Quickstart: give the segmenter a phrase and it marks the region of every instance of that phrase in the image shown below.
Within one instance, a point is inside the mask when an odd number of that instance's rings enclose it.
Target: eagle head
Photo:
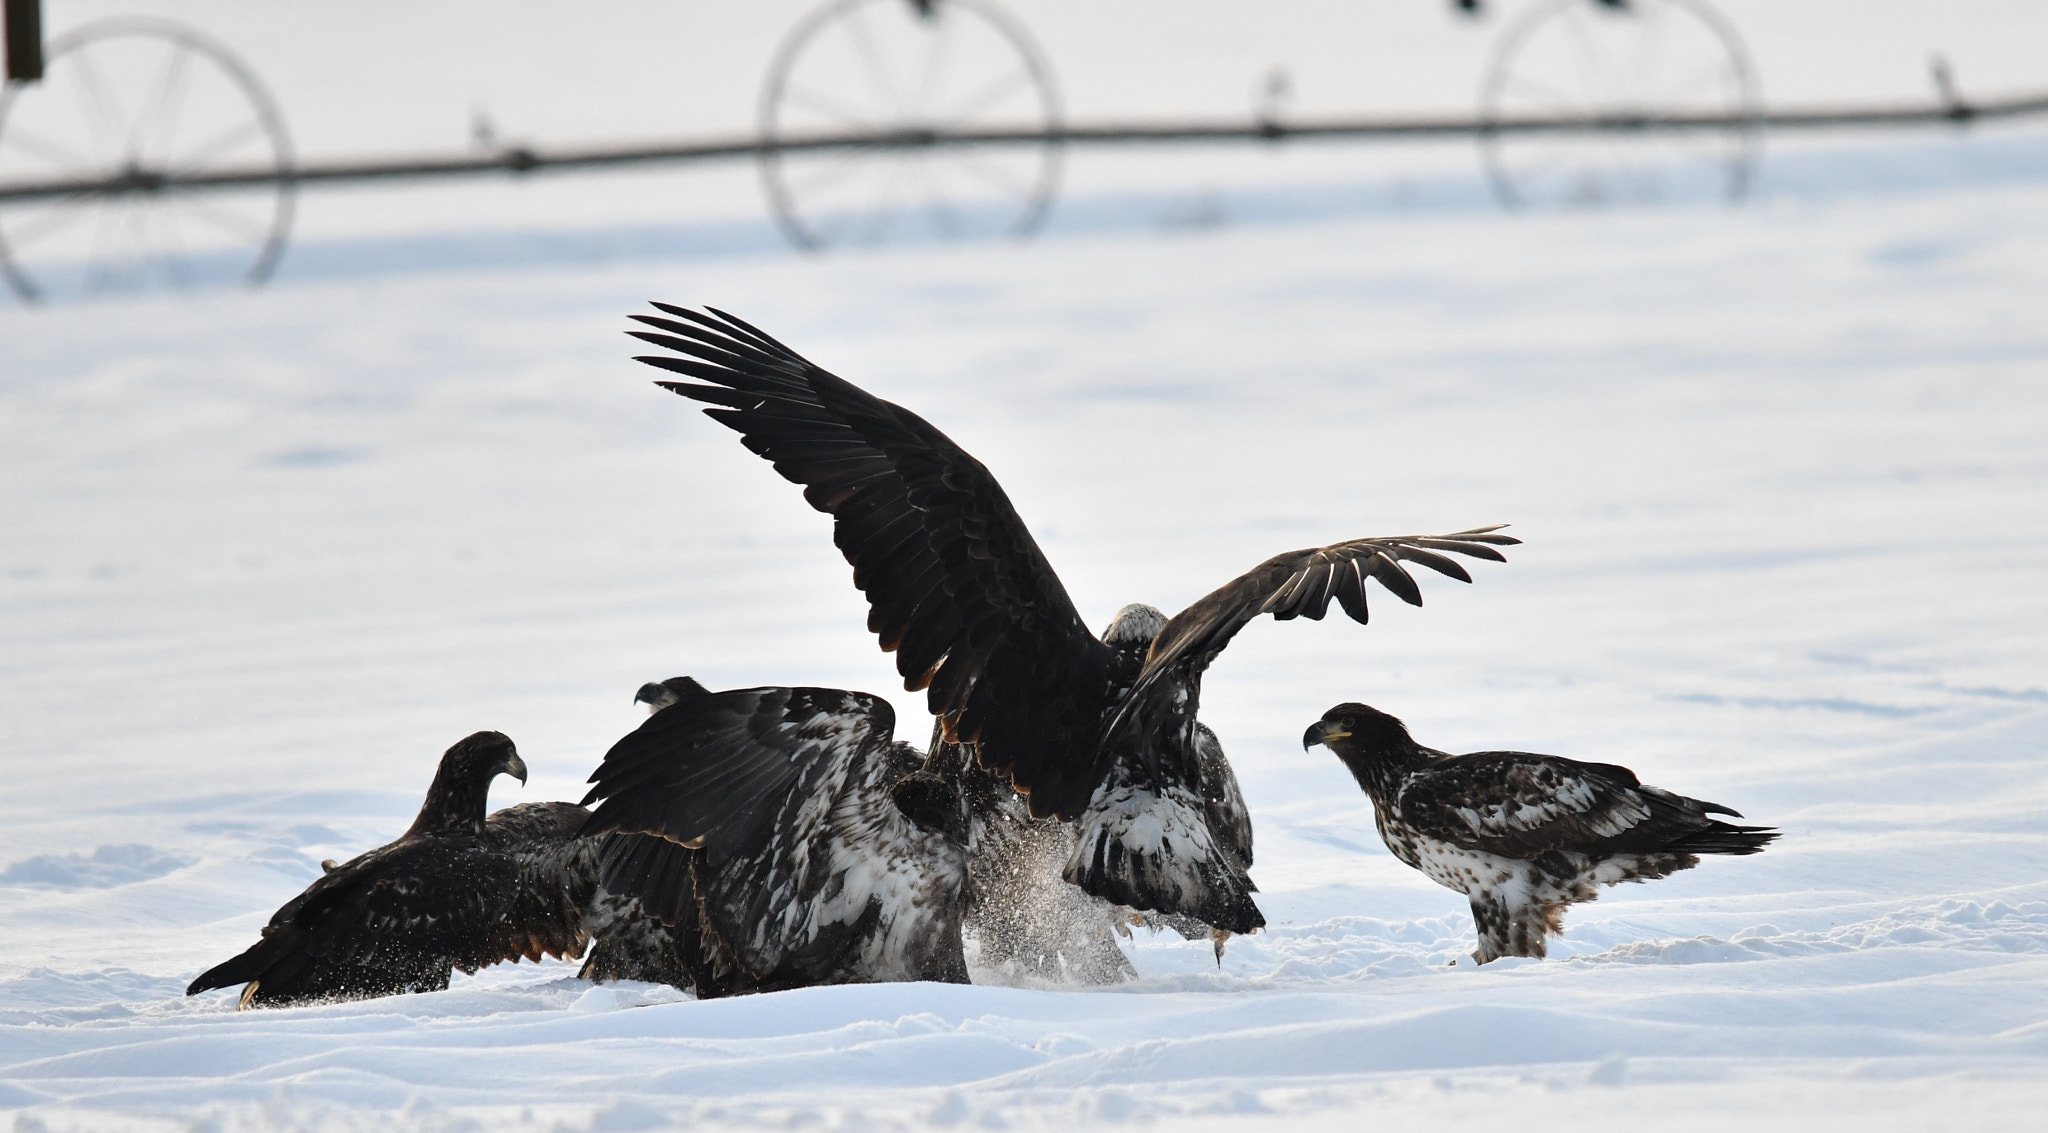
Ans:
[[[452,777],[460,780],[487,782],[499,774],[511,775],[524,784],[527,780],[528,770],[509,737],[497,731],[481,731],[464,738],[449,749],[443,756],[443,766],[453,773]]]
[[[1327,746],[1340,754],[1364,754],[1403,750],[1413,747],[1413,741],[1399,719],[1363,704],[1352,702],[1332,707],[1302,735],[1304,750],[1317,745]]]
[[[1102,642],[1113,647],[1135,646],[1141,652],[1149,647],[1168,621],[1166,615],[1157,608],[1141,603],[1134,603],[1121,607],[1102,634]]]
[[[708,694],[708,690],[689,676],[678,676],[659,682],[650,682],[642,685],[636,693],[635,703],[646,703],[650,715],[683,699]]]

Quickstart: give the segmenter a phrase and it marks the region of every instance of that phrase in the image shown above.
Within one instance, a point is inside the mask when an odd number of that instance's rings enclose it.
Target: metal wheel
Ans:
[[[1493,191],[1504,208],[1578,207],[1704,199],[1741,200],[1749,190],[1756,156],[1761,98],[1747,52],[1731,24],[1700,0],[1544,0],[1502,33],[1482,89],[1480,118],[1490,124],[1522,118],[1607,120],[1608,130],[1482,134],[1482,151]],[[1728,124],[1675,130],[1628,127],[1627,122],[1676,115],[1724,118]]]
[[[83,26],[50,42],[41,84],[9,87],[0,96],[0,187],[57,182],[112,182],[105,189],[0,201],[0,271],[25,302],[162,286],[181,287],[239,281],[257,285],[271,274],[286,243],[293,210],[292,152],[276,103],[251,72],[218,42],[181,25],[154,19],[114,19]],[[166,187],[162,178],[228,171],[270,172],[277,180],[256,188]]]
[[[1001,129],[1055,134],[1061,122],[1060,108],[1049,65],[1021,25],[985,0],[835,0],[807,15],[786,37],[771,64],[759,104],[759,131],[765,141],[789,141],[829,134],[894,133],[909,139],[929,130]],[[763,153],[758,165],[775,219],[791,241],[806,250],[898,240],[1028,236],[1044,223],[1057,187],[1061,148],[1050,137],[1043,142],[999,145],[866,146]]]

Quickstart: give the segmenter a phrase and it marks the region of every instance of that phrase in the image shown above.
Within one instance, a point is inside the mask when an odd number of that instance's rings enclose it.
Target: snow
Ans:
[[[2048,131],[2018,127],[1772,144],[1762,194],[1748,205],[1502,217],[1489,209],[1463,148],[1218,150],[1077,157],[1059,227],[1038,243],[912,247],[803,259],[771,243],[743,169],[309,195],[287,269],[270,290],[124,297],[0,316],[0,1105],[18,1130],[1052,1126],[1525,1126],[2032,1128],[2048,1090],[2048,394]],[[1219,969],[1206,942],[1138,937],[1139,983],[1105,990],[907,985],[818,989],[706,1003],[642,984],[590,988],[565,964],[499,966],[433,995],[259,1013],[181,991],[319,871],[402,830],[446,745],[482,727],[513,735],[533,774],[496,803],[574,797],[608,743],[638,723],[638,685],[685,671],[715,687],[815,683],[888,694],[913,742],[926,717],[874,648],[825,521],[722,430],[650,385],[621,330],[648,298],[722,306],[950,433],[999,475],[1093,626],[1132,600],[1176,609],[1277,549],[1507,521],[1527,543],[1465,585],[1430,577],[1420,611],[1376,594],[1373,623],[1255,623],[1207,676],[1202,713],[1233,757],[1256,821],[1264,933],[1233,939]],[[1332,703],[1367,701],[1443,750],[1515,747],[1630,765],[1646,782],[1725,803],[1787,832],[1778,844],[1576,907],[1549,959],[1473,967],[1465,904],[1388,856],[1344,768],[1297,738]],[[308,154],[457,144],[476,90],[555,137],[652,133],[650,56],[730,35],[732,61],[659,77],[707,93],[704,128],[745,124],[753,66],[801,6],[617,5],[662,34],[572,33],[549,4],[496,24],[452,4],[389,36],[413,6],[192,3],[171,6],[247,50],[279,88]],[[1084,111],[1235,110],[1265,66],[1297,56],[1303,100],[1415,85],[1338,73],[1358,5],[1309,4],[1251,35],[1239,5],[1159,27],[1164,62],[1118,72],[1114,46],[1163,7],[1046,4],[1027,13]],[[2026,86],[2043,13],[2035,4],[1884,5],[1880,18],[1730,1],[1775,98],[1917,96],[1936,46],[1985,91]],[[1462,107],[1484,38],[1420,1],[1386,6],[1378,57]],[[550,36],[577,59],[614,44],[637,60],[577,86],[529,71]],[[1223,202],[1218,225],[1164,229],[1160,219],[1205,193]],[[110,5],[51,2],[50,23],[66,27]]]

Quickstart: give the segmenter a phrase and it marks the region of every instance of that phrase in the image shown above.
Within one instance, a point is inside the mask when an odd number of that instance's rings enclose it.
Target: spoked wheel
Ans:
[[[793,243],[807,250],[905,240],[1029,236],[1044,223],[1057,187],[1060,108],[1049,65],[1021,25],[985,0],[835,0],[807,16],[788,35],[772,62],[759,104],[759,134],[769,143],[846,133],[888,133],[912,140],[924,131],[1011,130],[1045,135],[1044,141],[995,145],[875,146],[765,152],[759,161],[764,185],[778,224]]]
[[[1481,135],[1485,164],[1496,198],[1507,208],[1599,207],[1605,205],[1708,199],[1741,200],[1749,190],[1755,161],[1761,100],[1753,68],[1734,27],[1700,0],[1545,0],[1503,32],[1482,88],[1481,117],[1488,124],[1524,118],[1575,119],[1609,122],[1606,131],[1502,132]],[[1626,123],[1670,116],[1715,117],[1726,124],[1679,129],[1631,128]]]
[[[0,199],[0,270],[18,295],[30,302],[104,292],[265,280],[275,267],[287,239],[293,209],[292,154],[281,116],[266,89],[224,46],[182,25],[159,20],[118,18],[81,27],[49,43],[44,81],[0,92],[0,187],[57,182],[107,182],[107,187],[25,199]],[[254,187],[213,188],[166,185],[165,178],[228,172],[273,174],[275,179]]]

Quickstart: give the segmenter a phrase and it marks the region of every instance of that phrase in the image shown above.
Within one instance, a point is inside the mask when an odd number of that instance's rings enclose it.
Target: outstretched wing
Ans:
[[[433,839],[403,840],[355,858],[325,874],[275,914],[256,945],[194,979],[186,994],[246,983],[242,1005],[274,1005],[330,998],[356,998],[446,988],[451,968],[477,969],[494,959],[485,940],[511,903],[515,867],[503,855]]]
[[[1410,780],[1395,802],[1403,823],[1441,841],[1514,859],[1531,860],[1553,851],[1605,854],[1654,852],[1755,852],[1718,846],[1724,834],[1752,843],[1759,828],[1733,826],[1708,817],[1711,812],[1741,817],[1727,808],[1644,785],[1625,767],[1519,752],[1481,752],[1445,759]]]
[[[634,316],[653,329],[635,336],[680,355],[643,356],[637,360],[696,380],[659,383],[676,393],[713,405],[705,414],[740,433],[746,446],[804,489],[807,502],[834,517],[834,537],[870,604],[869,628],[896,658],[907,690],[928,690],[928,704],[950,740],[973,743],[984,766],[1006,775],[1029,796],[1034,816],[1077,814],[1099,779],[1095,757],[1102,716],[1108,705],[1110,650],[1087,631],[1070,598],[1001,488],[985,467],[926,421],[817,367],[732,315],[654,304],[672,317]]]
[[[1414,562],[1461,581],[1472,581],[1467,570],[1444,552],[1493,561],[1506,561],[1496,547],[1520,544],[1520,540],[1497,533],[1502,524],[1444,535],[1367,538],[1279,554],[1208,594],[1168,621],[1154,640],[1137,681],[1105,731],[1107,736],[1136,738],[1168,726],[1173,717],[1193,715],[1193,707],[1179,699],[1182,692],[1197,697],[1199,677],[1240,630],[1259,616],[1271,613],[1278,621],[1304,617],[1320,621],[1333,599],[1359,624],[1369,622],[1366,581],[1370,577],[1408,604],[1422,605],[1420,589],[1401,563]]]
[[[939,835],[920,831],[897,808],[889,788],[913,767],[892,758],[893,711],[885,701],[860,693],[814,688],[756,688],[689,698],[656,713],[606,754],[586,802],[603,797],[587,830],[648,834],[698,851],[690,872],[705,922],[759,986],[853,978],[965,978],[957,916],[965,859]],[[606,886],[613,886],[612,872],[643,855],[607,855]],[[848,955],[859,938],[881,942],[865,955]]]
[[[482,837],[486,847],[505,855],[515,866],[516,878],[510,908],[489,934],[487,947],[493,961],[540,960],[545,954],[567,959],[581,956],[591,933],[588,917],[598,884],[597,841],[582,832],[590,813],[581,806],[564,802],[523,803],[497,811],[488,817]]]

